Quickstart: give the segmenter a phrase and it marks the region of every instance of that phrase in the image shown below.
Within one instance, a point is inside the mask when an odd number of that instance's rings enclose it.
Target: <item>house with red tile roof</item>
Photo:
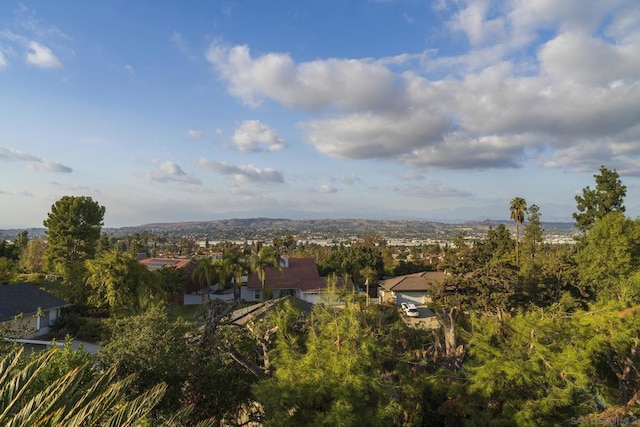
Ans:
[[[249,277],[246,286],[241,289],[241,299],[248,301],[261,301],[265,299],[278,298],[286,296],[294,296],[305,301],[314,303],[318,302],[319,297],[326,291],[327,287],[326,279],[320,277],[314,258],[295,258],[283,257],[281,261],[282,270],[280,271],[274,268],[267,268],[265,271],[265,281],[263,286],[255,271]]]
[[[443,272],[421,272],[397,277],[381,281],[379,285],[379,296],[381,302],[389,302],[400,306],[404,302],[419,305],[427,304],[431,302],[431,291],[435,283],[441,283],[447,275]]]

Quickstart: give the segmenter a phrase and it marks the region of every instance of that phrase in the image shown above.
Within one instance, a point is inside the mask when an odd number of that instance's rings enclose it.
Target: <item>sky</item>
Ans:
[[[317,218],[350,218],[460,221],[509,218],[509,202],[516,196],[540,207],[543,221],[572,221],[576,195],[594,184],[600,165],[617,170],[628,191],[625,203],[629,216],[640,215],[640,3],[636,0],[475,0],[169,1],[3,0],[0,4],[0,228],[41,227],[53,204],[63,196],[89,196],[106,208],[105,227],[133,226],[150,223],[260,217],[300,219]]]

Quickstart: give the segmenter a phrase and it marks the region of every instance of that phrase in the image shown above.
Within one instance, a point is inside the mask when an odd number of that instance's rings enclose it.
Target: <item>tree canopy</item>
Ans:
[[[625,207],[623,203],[627,188],[621,181],[618,173],[615,169],[611,170],[601,165],[599,173],[594,175],[596,183],[595,189],[592,189],[588,186],[583,189],[582,195],[576,195],[575,198],[578,212],[574,213],[575,225],[584,232],[589,231],[597,220],[612,212],[625,212]]]
[[[101,206],[89,196],[64,196],[54,204],[43,223],[46,228],[47,246],[45,257],[48,266],[60,271],[64,271],[66,264],[93,258],[96,252],[106,207]]]

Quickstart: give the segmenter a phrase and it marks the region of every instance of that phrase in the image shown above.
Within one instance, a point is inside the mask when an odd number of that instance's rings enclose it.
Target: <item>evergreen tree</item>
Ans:
[[[468,385],[465,389],[467,396],[464,410],[470,425],[520,425],[525,426],[566,424],[571,418],[587,414],[596,408],[596,396],[590,392],[592,367],[591,353],[585,350],[585,343],[594,333],[588,329],[579,327],[578,318],[551,312],[538,310],[499,320],[492,318],[473,318],[472,334],[469,340],[469,357],[465,364],[465,375]]]
[[[524,228],[523,241],[523,253],[526,259],[532,262],[535,261],[536,256],[544,240],[544,230],[541,224],[541,215],[539,207],[533,203],[528,209],[527,219],[528,223]]]
[[[610,213],[596,220],[584,240],[584,245],[575,257],[578,264],[580,282],[583,288],[601,300],[614,299],[625,299],[630,295],[625,288],[631,275],[640,269],[640,222],[625,217],[621,211]],[[626,302],[633,303],[640,302],[634,298]],[[639,293],[634,291],[633,295]]]
[[[65,273],[69,264],[78,261],[83,261],[87,259],[92,259],[95,255],[105,212],[105,208],[101,206],[90,197],[86,196],[64,196],[51,207],[51,211],[43,222],[46,228],[47,244],[45,259],[47,266],[59,272]]]
[[[576,227],[585,232],[589,231],[598,219],[602,218],[609,213],[614,212],[625,213],[625,208],[623,204],[627,187],[623,185],[616,170],[609,170],[604,165],[600,167],[600,173],[594,175],[596,183],[596,188],[592,189],[588,186],[584,188],[582,196],[578,195],[575,196],[578,212],[573,214]]]
[[[400,425],[406,415],[401,403],[402,397],[396,374],[401,371],[392,368],[397,361],[392,354],[388,335],[383,328],[389,328],[356,304],[347,302],[343,309],[321,304],[316,305],[301,334],[296,329],[297,323],[290,323],[299,317],[285,314],[280,315],[279,334],[271,357],[275,368],[274,376],[259,383],[254,387],[257,399],[264,406],[264,422],[268,425],[292,426],[307,425],[377,426]]]

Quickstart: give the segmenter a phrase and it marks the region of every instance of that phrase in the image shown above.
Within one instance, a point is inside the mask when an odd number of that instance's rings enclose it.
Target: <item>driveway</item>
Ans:
[[[428,329],[436,329],[440,327],[440,325],[433,311],[429,308],[425,306],[417,306],[419,317],[408,317],[402,313],[401,315],[407,325],[415,328]]]

